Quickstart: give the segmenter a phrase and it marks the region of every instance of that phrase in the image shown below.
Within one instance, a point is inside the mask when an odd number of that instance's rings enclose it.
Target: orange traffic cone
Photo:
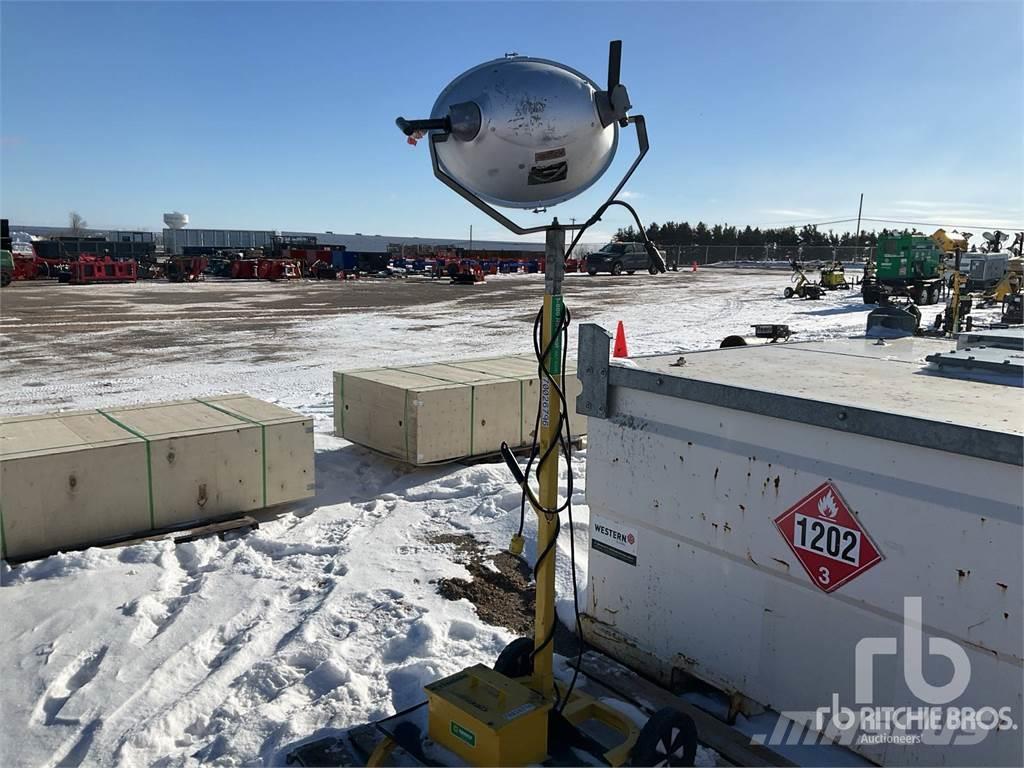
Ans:
[[[616,336],[613,349],[613,357],[618,358],[625,358],[629,357],[623,324],[620,319],[617,326]]]

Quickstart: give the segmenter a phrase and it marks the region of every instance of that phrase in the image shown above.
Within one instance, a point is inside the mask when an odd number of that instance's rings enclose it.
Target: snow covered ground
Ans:
[[[492,553],[505,548],[516,526],[520,496],[503,465],[458,465],[414,471],[332,436],[331,371],[338,369],[525,352],[542,285],[540,277],[505,277],[523,287],[506,300],[475,302],[455,293],[450,300],[331,315],[297,311],[272,323],[275,355],[253,362],[267,337],[225,326],[214,339],[198,308],[189,312],[169,297],[183,286],[151,285],[103,287],[105,300],[131,308],[134,291],[168,292],[167,304],[146,310],[165,313],[182,340],[182,350],[162,348],[160,362],[137,352],[112,361],[100,354],[68,366],[66,353],[26,345],[7,330],[22,321],[4,310],[6,402],[10,413],[73,409],[243,391],[315,417],[318,494],[250,534],[178,545],[162,542],[62,554],[14,568],[2,564],[0,669],[5,686],[0,702],[0,762],[3,766],[108,765],[280,765],[286,748],[315,733],[347,728],[421,701],[423,684],[476,662],[490,663],[514,634],[483,622],[468,600],[447,601],[437,593],[437,579],[469,575],[454,545],[436,542],[438,534],[472,534]],[[725,335],[748,332],[753,322],[789,323],[800,340],[859,334],[867,312],[856,292],[827,294],[821,302],[781,300],[789,275],[717,269],[620,282],[572,276],[565,292],[575,319],[612,327],[622,319],[632,354],[667,353],[717,345]],[[580,584],[586,577],[585,451],[573,459],[576,544]],[[567,531],[559,544],[559,615],[572,617]],[[223,314],[238,317],[260,312],[260,300],[289,287],[247,283],[252,295]],[[119,325],[94,327],[90,334],[125,334]],[[527,555],[533,557],[535,527],[528,515]],[[702,750],[699,762],[712,765],[714,754]]]

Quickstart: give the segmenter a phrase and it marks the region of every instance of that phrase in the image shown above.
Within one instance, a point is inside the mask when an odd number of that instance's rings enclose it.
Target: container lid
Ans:
[[[628,367],[612,365],[609,375],[610,385],[638,389],[804,423],[1021,465],[1024,430],[1024,402],[1019,388],[1002,381],[979,381],[941,375],[929,371],[926,356],[952,352],[950,340],[919,338],[898,339],[884,342],[860,338],[740,347],[634,359]]]
[[[957,349],[980,346],[1019,350],[1024,351],[1024,327],[1018,326],[994,329],[974,330],[960,333],[957,338]]]
[[[966,347],[948,352],[936,353],[925,357],[932,369],[941,374],[961,377],[973,380],[1001,384],[1018,387],[1024,386],[1024,351],[992,347],[978,346],[980,347]]]

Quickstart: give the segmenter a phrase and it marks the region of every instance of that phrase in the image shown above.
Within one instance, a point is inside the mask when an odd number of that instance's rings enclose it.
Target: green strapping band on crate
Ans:
[[[147,482],[150,523],[151,528],[155,530],[155,517],[151,447],[149,439],[143,434],[125,424],[103,410],[97,409],[97,413],[103,416],[116,425],[133,435],[144,441],[146,454]]]
[[[340,388],[339,386],[340,411],[341,437],[345,437],[345,413],[344,390],[344,373],[340,373]]]
[[[6,546],[7,536],[4,527],[2,505],[0,505],[0,555],[6,560],[7,554]]]
[[[405,389],[404,408],[404,416],[403,420],[405,452],[406,461],[410,461],[409,444],[409,390]]]
[[[519,444],[524,445],[524,433],[523,429],[524,415],[524,380],[520,378],[520,439]]]
[[[261,437],[262,490],[263,507],[267,507],[267,473],[266,450],[266,426],[260,422],[249,418],[237,412],[228,410],[211,403],[195,397],[194,401],[217,411],[260,427]]]
[[[475,386],[471,385],[470,400],[470,427],[469,454],[474,456],[474,438],[475,416]]]

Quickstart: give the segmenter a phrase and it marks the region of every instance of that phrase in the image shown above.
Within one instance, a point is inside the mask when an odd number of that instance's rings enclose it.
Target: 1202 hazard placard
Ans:
[[[835,486],[829,481],[818,487],[773,521],[775,525],[807,573],[818,588],[827,593],[831,592],[865,572],[883,559],[881,552],[853,514]]]

